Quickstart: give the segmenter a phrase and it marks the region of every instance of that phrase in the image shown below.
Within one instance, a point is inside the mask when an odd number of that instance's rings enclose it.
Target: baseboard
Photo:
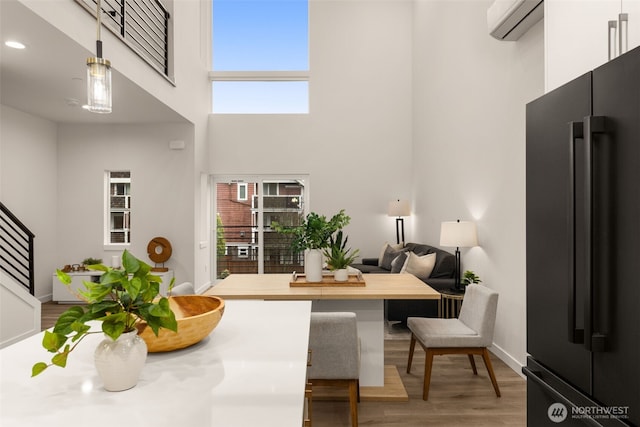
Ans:
[[[518,361],[514,358],[508,353],[494,343],[488,350],[501,360],[515,372],[524,379],[526,378],[522,372],[523,365]]]
[[[42,303],[46,303],[50,301],[52,301],[52,293],[44,295],[37,297],[37,299]]]

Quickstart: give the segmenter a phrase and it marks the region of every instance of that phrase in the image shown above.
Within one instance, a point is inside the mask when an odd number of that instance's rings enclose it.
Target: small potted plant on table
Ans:
[[[323,254],[327,259],[327,263],[330,270],[334,271],[334,280],[343,282],[348,280],[348,267],[357,257],[359,250],[357,249],[353,250],[346,247],[348,239],[348,236],[345,237],[343,242],[343,233],[341,229],[336,233],[336,237],[330,236],[330,243],[328,247],[324,249]]]
[[[482,282],[482,281],[473,271],[467,270],[466,270],[463,275],[462,282],[463,286],[467,287],[465,286],[472,284],[477,284]]]

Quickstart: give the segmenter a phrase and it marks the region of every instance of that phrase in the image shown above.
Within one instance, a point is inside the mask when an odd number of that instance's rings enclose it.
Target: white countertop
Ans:
[[[104,390],[93,363],[93,353],[102,336],[98,334],[87,337],[70,356],[66,368],[51,367],[37,377],[30,378],[31,366],[38,361],[49,361],[50,355],[41,345],[41,333],[0,350],[0,423],[1,427],[54,426],[117,426],[122,425],[188,427],[268,427],[300,426],[303,418],[304,396],[311,302],[307,301],[225,301],[226,306],[223,318],[211,335],[192,347],[174,352],[149,354],[139,382],[134,388],[121,392],[108,392]]]

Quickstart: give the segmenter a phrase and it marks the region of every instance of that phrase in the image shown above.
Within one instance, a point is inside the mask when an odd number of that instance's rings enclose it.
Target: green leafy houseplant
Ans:
[[[115,341],[122,333],[134,331],[139,320],[145,320],[157,336],[161,327],[177,332],[177,322],[174,314],[169,305],[168,299],[164,297],[157,299],[161,278],[150,273],[151,267],[125,250],[122,256],[122,270],[99,264],[88,266],[92,270],[103,271],[99,283],[84,281],[85,291],[80,291],[79,297],[88,303],[83,306],[73,306],[60,315],[52,331],[45,331],[42,344],[45,349],[54,354],[50,363],[38,362],[32,367],[32,376],[36,376],[52,365],[65,367],[69,355],[84,338],[90,334],[103,333]],[[71,282],[70,276],[57,269],[57,278],[68,287]],[[102,321],[102,331],[90,331],[90,326],[86,323],[93,320]]]
[[[471,284],[476,284],[482,282],[482,280],[472,271],[469,270],[465,271],[463,275],[462,282],[465,286]]]
[[[327,263],[330,270],[337,270],[347,268],[357,257],[359,250],[357,249],[353,250],[346,247],[348,239],[346,235],[343,242],[343,233],[341,229],[336,233],[336,237],[330,236],[330,242],[328,247],[323,250],[323,253],[327,259]]]
[[[331,236],[337,231],[349,224],[350,218],[342,209],[329,220],[324,215],[320,215],[314,212],[308,214],[299,226],[291,227],[286,227],[276,222],[272,222],[271,226],[279,233],[290,234],[294,237],[291,244],[292,251],[301,252],[307,249],[323,249],[329,246]]]

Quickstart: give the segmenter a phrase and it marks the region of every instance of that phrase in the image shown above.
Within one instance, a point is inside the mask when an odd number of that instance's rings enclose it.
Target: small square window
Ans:
[[[131,219],[131,176],[129,171],[107,171],[105,174],[106,193],[105,228],[105,244],[129,244],[131,240],[130,217]]]

